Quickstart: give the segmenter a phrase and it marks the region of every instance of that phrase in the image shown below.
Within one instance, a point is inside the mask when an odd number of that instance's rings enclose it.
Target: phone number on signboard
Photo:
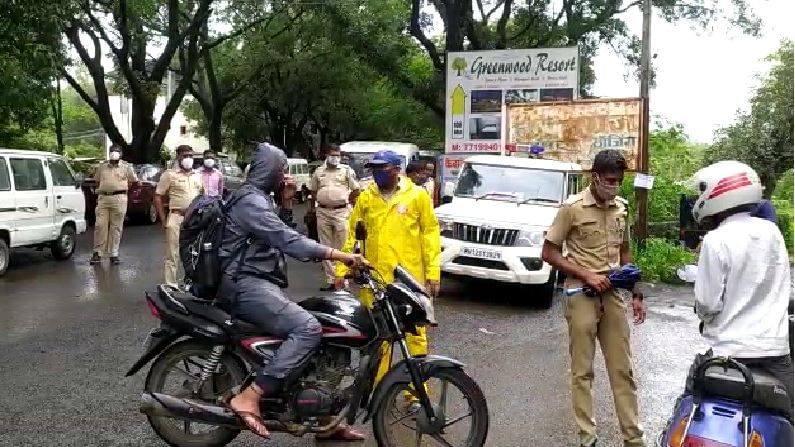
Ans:
[[[501,150],[500,143],[457,143],[451,145],[451,152],[500,152]]]

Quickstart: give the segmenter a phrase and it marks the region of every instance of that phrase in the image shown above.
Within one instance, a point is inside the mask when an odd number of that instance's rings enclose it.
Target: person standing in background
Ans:
[[[407,166],[405,171],[408,178],[411,179],[414,184],[423,188],[427,190],[425,186],[427,179],[427,171],[425,163],[421,161],[411,161]]]
[[[184,218],[185,210],[195,198],[203,192],[202,177],[193,170],[193,152],[190,145],[179,145],[176,150],[178,167],[173,168],[164,172],[156,188],[154,202],[161,221],[166,231],[166,255],[164,265],[164,271],[165,283],[172,286],[178,286],[177,274],[179,259],[179,236],[181,224]],[[166,197],[169,209],[167,215],[163,197]]]
[[[213,197],[222,197],[224,190],[224,181],[223,176],[219,169],[216,166],[216,161],[214,153],[208,150],[203,153],[203,168],[201,171],[204,194]]]
[[[113,145],[109,152],[109,160],[100,164],[94,172],[94,178],[97,183],[96,190],[98,197],[95,212],[96,219],[94,231],[94,246],[90,264],[95,265],[101,263],[101,253],[109,254],[111,265],[120,265],[119,249],[128,202],[128,189],[130,185],[138,183],[138,179],[131,164],[121,160],[122,150],[118,145]]]
[[[428,192],[432,199],[434,207],[438,206],[438,198],[437,183],[435,180],[435,176],[436,172],[434,163],[430,161],[425,163],[426,175],[426,180],[423,186]]]
[[[326,162],[315,170],[310,181],[311,194],[316,204],[315,208],[319,241],[322,244],[337,249],[341,249],[345,243],[348,233],[348,220],[350,213],[350,202],[359,189],[355,173],[352,168],[341,163],[341,156],[340,147],[331,144],[326,150]],[[323,291],[335,291],[335,267],[333,261],[327,260],[323,262],[327,282],[325,286],[319,290]]]

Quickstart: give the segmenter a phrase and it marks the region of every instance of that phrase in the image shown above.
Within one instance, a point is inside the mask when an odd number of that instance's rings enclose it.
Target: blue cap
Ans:
[[[365,164],[365,167],[381,166],[390,165],[399,166],[402,164],[402,160],[400,156],[395,152],[390,150],[383,150],[375,153],[372,158],[369,162]]]

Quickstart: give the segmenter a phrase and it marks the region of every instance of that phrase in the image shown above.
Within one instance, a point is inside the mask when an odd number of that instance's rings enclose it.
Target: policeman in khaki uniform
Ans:
[[[592,296],[579,294],[566,299],[565,315],[568,324],[571,362],[571,391],[575,417],[581,446],[594,447],[597,441],[591,389],[594,377],[595,342],[598,338],[604,357],[625,447],[645,447],[645,436],[639,424],[637,395],[629,342],[630,328],[627,321],[625,300],[611,286],[606,274],[632,261],[627,224],[627,201],[616,196],[627,166],[622,154],[615,150],[603,150],[595,156],[592,171],[592,183],[586,190],[569,198],[559,211],[547,234],[542,253],[542,258],[556,269],[567,274],[567,287],[590,286],[596,293]],[[635,325],[646,320],[642,294],[633,290],[632,307]],[[567,250],[567,256],[561,255],[564,243]]]
[[[202,175],[193,170],[193,152],[191,147],[187,145],[180,145],[176,151],[177,158],[175,167],[164,172],[161,177],[155,192],[155,205],[166,232],[165,283],[174,286],[178,285],[177,276],[179,257],[179,237],[181,224],[184,218],[185,211],[192,201],[203,192]],[[168,215],[166,215],[163,198],[167,196],[168,210]]]
[[[309,185],[316,203],[317,229],[320,243],[336,249],[342,249],[348,235],[348,220],[350,213],[349,201],[359,188],[355,173],[350,166],[341,164],[341,153],[338,146],[332,145],[326,151],[326,162],[315,170]],[[323,261],[324,270],[326,274],[327,284],[321,291],[335,291],[335,266],[333,261]]]
[[[109,254],[111,264],[116,265],[120,264],[119,255],[119,248],[127,206],[128,198],[127,194],[129,185],[137,183],[138,179],[131,165],[121,159],[121,148],[115,145],[110,148],[108,161],[99,165],[94,172],[94,178],[97,182],[96,192],[98,196],[95,211],[96,219],[94,233],[94,246],[90,264],[95,265],[101,263],[101,253]]]

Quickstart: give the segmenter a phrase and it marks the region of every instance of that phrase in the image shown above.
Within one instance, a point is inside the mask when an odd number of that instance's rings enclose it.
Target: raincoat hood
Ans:
[[[280,149],[268,143],[259,143],[253,155],[248,174],[245,183],[250,184],[268,193],[276,190],[278,185],[282,179],[284,168],[287,164],[287,158],[284,152]]]

